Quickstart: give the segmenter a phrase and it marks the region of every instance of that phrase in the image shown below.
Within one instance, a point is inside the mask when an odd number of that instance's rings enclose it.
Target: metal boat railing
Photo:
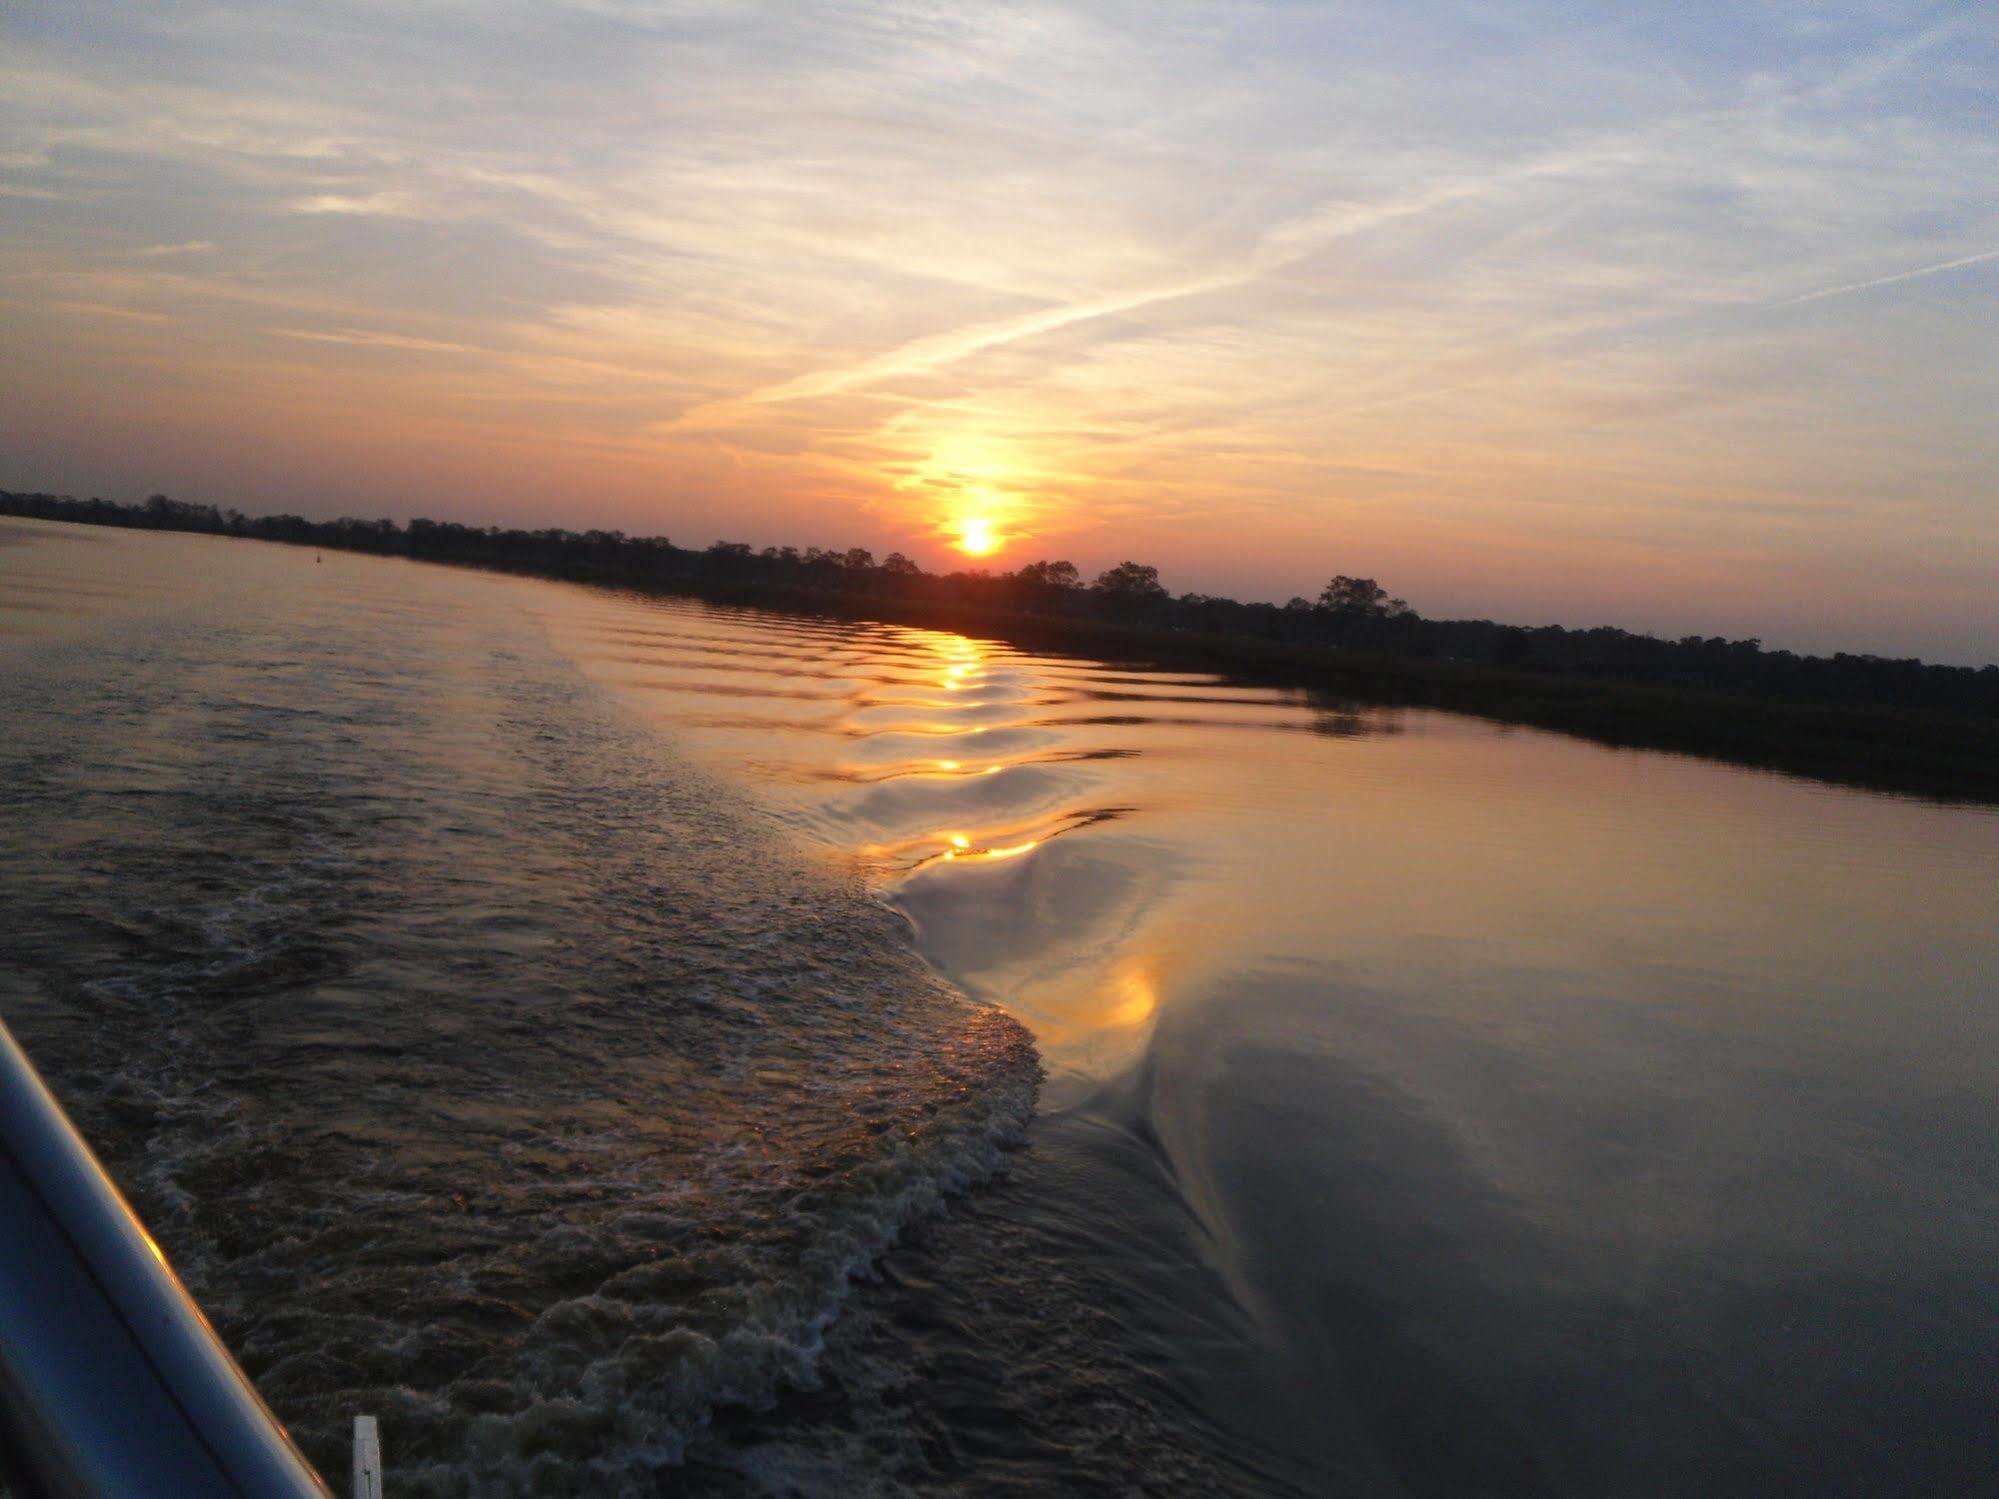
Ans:
[[[123,1499],[127,1496],[242,1496],[246,1499],[330,1499],[329,1491],[229,1354],[160,1251],[5,1026],[0,1022],[0,1413],[13,1482],[49,1499]]]

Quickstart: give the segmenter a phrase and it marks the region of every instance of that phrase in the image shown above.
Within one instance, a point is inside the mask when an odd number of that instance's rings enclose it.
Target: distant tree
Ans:
[[[1025,565],[1016,573],[1020,581],[1033,587],[1053,589],[1078,589],[1082,583],[1081,575],[1072,562],[1062,561],[1039,561]]]
[[[1091,585],[1090,595],[1096,609],[1115,618],[1129,619],[1155,619],[1170,609],[1171,597],[1160,582],[1158,570],[1152,566],[1126,561],[1100,574]]]
[[[1100,574],[1092,585],[1093,591],[1107,599],[1132,602],[1148,602],[1166,599],[1167,592],[1160,582],[1157,567],[1126,561]]]
[[[893,577],[903,578],[920,575],[921,569],[913,560],[898,551],[890,553],[881,564],[881,571]]]
[[[847,550],[841,558],[842,565],[849,571],[856,572],[871,570],[875,565],[873,554],[868,548],[854,547]]]
[[[1393,598],[1372,578],[1335,575],[1319,596],[1318,606],[1338,616],[1378,618],[1403,616],[1411,612],[1405,600]]]
[[[1003,580],[1013,606],[1040,613],[1068,613],[1083,593],[1081,575],[1073,564],[1065,560],[1057,561],[1042,560],[1027,564]]]
[[[742,578],[749,572],[753,559],[752,549],[748,543],[738,542],[716,541],[707,548],[703,558],[704,569],[709,576],[732,579]]]
[[[154,493],[135,511],[127,512],[116,506],[119,518],[114,523],[131,524],[129,516],[147,527],[172,530],[218,532],[224,529],[223,515],[213,504],[196,504],[175,500],[161,493]]]
[[[1319,607],[1339,615],[1370,616],[1379,612],[1387,597],[1386,591],[1371,578],[1335,575],[1319,595]]]

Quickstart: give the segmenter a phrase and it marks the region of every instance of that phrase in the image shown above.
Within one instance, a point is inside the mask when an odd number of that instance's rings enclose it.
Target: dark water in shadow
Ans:
[[[782,617],[253,545],[28,527],[0,556],[0,1003],[280,1410],[328,1465],[348,1413],[379,1410],[401,1492],[1630,1494],[1983,1492],[1995,1486],[1999,1024],[1999,818],[1459,719],[1010,650],[948,634]]]

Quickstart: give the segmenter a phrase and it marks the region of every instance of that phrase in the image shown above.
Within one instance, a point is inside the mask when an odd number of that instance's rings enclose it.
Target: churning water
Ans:
[[[1012,650],[950,634],[775,615],[251,543],[7,523],[0,562],[0,1006],[281,1416],[323,1468],[338,1472],[351,1414],[381,1416],[394,1493],[1858,1493],[1991,1489],[1999,1328],[1999,819],[1460,719]]]

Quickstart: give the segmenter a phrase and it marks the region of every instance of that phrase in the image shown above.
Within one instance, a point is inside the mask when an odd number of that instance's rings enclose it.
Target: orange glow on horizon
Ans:
[[[901,433],[884,476],[891,479],[894,491],[907,499],[913,523],[927,516],[930,532],[959,554],[976,559],[992,556],[1016,541],[1042,505],[1038,493],[1044,481],[1045,466],[1038,456],[1007,435],[969,426]]]

